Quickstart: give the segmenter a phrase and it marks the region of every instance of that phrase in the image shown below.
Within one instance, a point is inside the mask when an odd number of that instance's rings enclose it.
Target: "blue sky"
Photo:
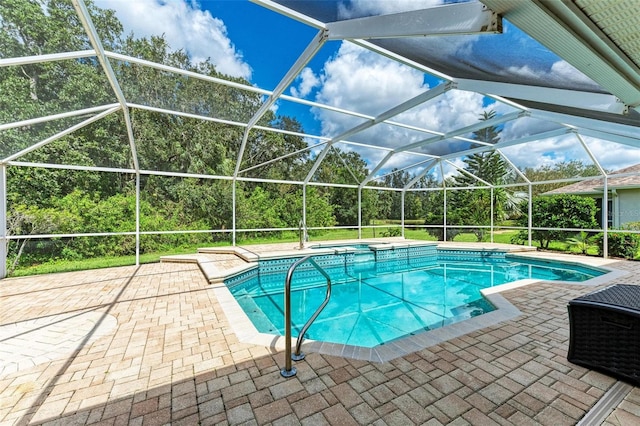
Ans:
[[[132,30],[137,37],[163,33],[173,49],[186,49],[194,61],[210,58],[220,72],[246,78],[252,84],[265,89],[273,89],[310,42],[317,30],[245,0],[95,0],[99,7],[115,9],[128,34]],[[436,85],[436,79],[346,42],[328,42],[285,93],[355,111],[375,115]],[[406,112],[397,120],[435,130],[446,131],[473,124],[484,109],[492,106],[501,114],[512,110],[501,104],[493,104],[482,96],[471,92],[452,91],[427,104]],[[513,160],[519,167],[536,166],[542,161],[559,161],[574,158],[590,161],[585,152],[579,145],[565,137],[509,149]],[[276,113],[294,116],[302,122],[307,133],[328,137],[333,136],[358,123],[354,118],[279,101]],[[347,4],[350,13],[379,13],[434,5],[440,0],[352,0]],[[520,56],[535,55],[545,59],[550,66],[543,72],[525,65],[515,68],[514,72],[536,73],[544,79],[548,75],[554,78],[576,78],[576,71],[562,60],[553,61],[554,55],[535,47],[523,50]],[[619,151],[613,155],[609,145],[591,141],[590,148],[603,159],[605,168],[618,168],[640,161],[640,154],[629,150],[628,155]],[[411,138],[411,134],[398,131],[391,135],[378,129],[369,130],[366,135],[370,142],[392,147]],[[503,136],[515,137],[538,132],[540,123],[532,120],[505,125]],[[387,153],[379,149],[360,152],[375,162]],[[524,45],[528,43],[521,32],[507,31],[502,37],[522,38]],[[461,47],[452,43],[452,48],[473,48],[478,39],[470,38]],[[492,49],[499,49],[498,38],[485,45]],[[562,149],[553,159],[544,154]],[[390,162],[389,167],[400,167],[404,164]]]

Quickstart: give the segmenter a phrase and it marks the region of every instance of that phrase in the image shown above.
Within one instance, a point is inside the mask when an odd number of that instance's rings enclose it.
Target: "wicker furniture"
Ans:
[[[568,305],[570,328],[570,344],[567,358],[570,362],[594,369],[638,385],[640,384],[640,286],[630,285],[613,285],[571,300]]]

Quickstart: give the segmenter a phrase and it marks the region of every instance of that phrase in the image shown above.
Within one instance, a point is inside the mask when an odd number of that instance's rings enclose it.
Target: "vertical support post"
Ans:
[[[358,186],[358,239],[362,239],[362,188]]]
[[[608,204],[608,177],[605,173],[604,179],[603,192],[602,213],[603,241],[603,258],[608,258],[608,215],[609,211]]]
[[[405,196],[406,192],[404,189],[401,193],[401,235],[404,239],[405,235]]]
[[[306,211],[307,211],[306,206],[306,193],[307,185],[303,183],[302,192],[302,220],[304,224],[305,228],[305,237],[307,232],[306,230],[307,228],[307,224]]]
[[[528,245],[532,247],[532,185],[533,184],[529,183],[528,188],[528,240]]]
[[[7,233],[7,210],[6,175],[6,164],[0,164],[0,279],[6,278],[7,272],[7,248],[8,244]]]
[[[447,191],[445,187],[443,190],[444,193],[443,196],[443,241],[447,241]]]
[[[236,180],[234,177],[232,187],[232,246],[236,246]]]
[[[140,176],[140,172],[136,170],[136,210],[135,214],[136,218],[136,236],[135,234],[136,242],[136,266],[140,266],[140,185],[141,181]]]
[[[490,213],[491,217],[490,218],[490,242],[493,243],[494,241],[494,189],[495,188],[491,187],[491,195],[490,200],[491,204]]]

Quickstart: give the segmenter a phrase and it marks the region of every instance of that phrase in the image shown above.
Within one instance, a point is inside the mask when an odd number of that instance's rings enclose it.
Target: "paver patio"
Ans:
[[[328,424],[337,425],[360,424],[456,424],[575,425],[618,381],[566,361],[569,333],[566,302],[606,284],[597,287],[539,282],[501,293],[523,313],[518,317],[381,364],[313,353],[295,364],[299,374],[286,380],[279,375],[284,363],[284,354],[272,348],[239,341],[199,266],[187,263],[161,263],[155,264],[0,280],[0,424],[106,424],[186,424]],[[640,388],[634,386],[604,423],[608,425],[640,424]],[[610,261],[608,267],[631,272],[615,282],[640,285],[640,262]],[[230,259],[221,257],[220,268]],[[29,351],[35,355],[27,362]]]

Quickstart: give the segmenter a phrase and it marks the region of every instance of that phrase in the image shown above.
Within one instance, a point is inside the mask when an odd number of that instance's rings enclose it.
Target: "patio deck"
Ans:
[[[600,402],[616,392],[624,398],[602,423],[608,425],[640,424],[640,388],[627,385],[605,375],[571,364],[566,359],[569,334],[566,304],[571,299],[611,283],[602,283],[596,287],[538,282],[502,292],[503,296],[520,310],[521,316],[382,363],[309,353],[306,359],[295,364],[299,374],[286,380],[279,375],[284,363],[284,354],[272,346],[240,341],[201,269],[194,263],[160,263],[155,264],[2,280],[0,288],[0,424],[144,424],[274,424],[404,424],[472,424],[563,425],[576,424]],[[640,262],[583,258],[588,262],[630,272],[614,282],[640,285]],[[223,255],[215,266],[219,269],[237,266],[233,259]],[[273,250],[273,246],[246,246],[252,250]]]

